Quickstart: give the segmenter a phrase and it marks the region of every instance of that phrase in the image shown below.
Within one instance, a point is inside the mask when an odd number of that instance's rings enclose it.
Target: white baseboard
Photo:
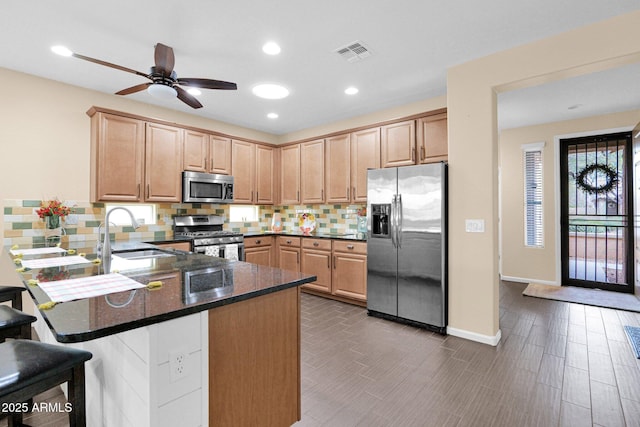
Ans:
[[[484,335],[472,332],[451,327],[447,327],[447,334],[458,337],[481,343],[486,344],[493,346],[497,346],[500,341],[501,337],[501,330],[499,329],[496,335],[492,336]]]
[[[555,281],[550,281],[534,279],[515,277],[511,276],[507,276],[501,275],[501,280],[517,282],[524,283],[535,283],[554,286],[561,286]]]

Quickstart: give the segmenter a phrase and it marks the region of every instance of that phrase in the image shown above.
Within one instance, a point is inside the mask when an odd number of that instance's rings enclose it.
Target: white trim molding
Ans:
[[[559,282],[553,281],[534,279],[524,278],[512,276],[507,276],[501,275],[501,280],[514,282],[525,283],[529,284],[530,283],[535,283],[554,286],[560,286]]]
[[[540,142],[538,142],[523,144],[521,146],[522,151],[542,151],[546,144],[545,140]]]
[[[447,327],[447,334],[461,338],[493,346],[497,346],[500,341],[501,337],[501,330],[499,329],[496,335],[492,336],[484,335],[472,332],[451,327]]]

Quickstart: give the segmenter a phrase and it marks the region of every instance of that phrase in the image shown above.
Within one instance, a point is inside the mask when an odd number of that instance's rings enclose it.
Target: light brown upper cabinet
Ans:
[[[147,123],[146,128],[145,157],[145,200],[155,202],[180,202],[182,184],[181,180],[182,164],[183,129],[154,123]]]
[[[351,202],[366,202],[367,198],[367,170],[380,168],[380,127],[362,130],[352,133],[350,137],[351,145],[351,166],[350,170],[351,178]]]
[[[183,169],[190,171],[231,175],[231,139],[227,138],[186,129],[184,137],[184,142]]]
[[[326,203],[345,203],[366,202],[367,193],[367,169],[380,167],[380,128],[376,127],[325,139],[326,165]]]
[[[325,171],[324,160],[324,139],[302,143],[300,147],[301,169],[300,181],[301,203],[305,204],[324,203],[324,175]]]
[[[255,199],[256,203],[262,205],[273,204],[275,199],[274,194],[274,148],[257,144],[256,148],[255,183],[255,188],[256,194]]]
[[[326,169],[326,182],[325,186],[326,190],[326,203],[332,203],[351,202],[351,179],[350,175],[351,163],[351,149],[350,134],[345,134],[325,139]]]
[[[248,204],[273,204],[274,200],[273,168],[274,162],[273,148],[244,141],[232,140],[232,165],[231,170],[234,177],[234,202]]]
[[[295,144],[280,148],[281,177],[280,182],[281,187],[280,192],[280,203],[284,205],[300,204],[300,169],[301,165],[300,154],[300,144]]]
[[[448,143],[447,114],[445,113],[419,118],[417,124],[418,129],[417,134],[417,144],[419,152],[419,163],[429,163],[442,161],[446,161],[448,157]]]
[[[386,125],[381,127],[381,163],[382,167],[395,167],[415,164],[416,155],[415,120],[410,120]]]
[[[142,200],[142,187],[144,174],[145,121],[99,112],[91,116],[91,183],[90,196],[92,202],[109,201],[138,202]]]

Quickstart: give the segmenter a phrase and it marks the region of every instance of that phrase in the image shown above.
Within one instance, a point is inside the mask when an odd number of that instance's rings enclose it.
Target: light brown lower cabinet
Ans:
[[[366,243],[337,240],[302,238],[302,272],[317,276],[317,281],[302,286],[303,291],[326,297],[360,305],[366,305],[366,290],[367,268]]]
[[[173,241],[175,242],[158,243],[154,243],[154,245],[162,249],[166,249],[186,251],[188,252],[191,251],[191,243],[188,241]]]
[[[317,276],[317,281],[303,285],[305,289],[316,290],[322,292],[331,293],[331,250],[332,244],[331,240],[326,239],[304,238],[302,241],[302,250],[301,255],[302,259],[301,266],[301,272]]]
[[[298,286],[243,301],[215,308],[209,311],[209,426],[257,426],[274,427],[289,426],[301,419],[300,322],[300,303]]]
[[[301,237],[277,236],[278,260],[278,267],[281,269],[295,271],[300,271],[300,257],[301,253],[300,246]]]
[[[244,240],[245,248],[245,262],[256,264],[267,266],[275,266],[275,259],[273,245],[273,236],[262,236],[258,237],[249,237]]]

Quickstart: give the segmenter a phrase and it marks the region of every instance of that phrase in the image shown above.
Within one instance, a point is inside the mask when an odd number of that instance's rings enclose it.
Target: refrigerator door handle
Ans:
[[[396,233],[396,214],[397,198],[395,194],[392,199],[390,217],[390,233],[392,244],[394,248],[397,248]]]
[[[403,210],[402,197],[399,193],[397,200],[397,211],[396,234],[397,232],[396,240],[398,248],[402,248],[402,242],[403,220]]]

